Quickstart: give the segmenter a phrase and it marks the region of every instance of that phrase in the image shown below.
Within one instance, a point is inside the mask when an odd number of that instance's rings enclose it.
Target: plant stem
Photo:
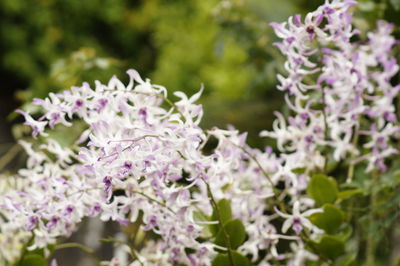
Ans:
[[[98,265],[100,263],[99,259],[96,255],[94,250],[79,243],[76,243],[73,242],[69,243],[64,243],[56,245],[54,250],[58,250],[68,248],[78,248],[87,253],[91,255],[94,260],[95,260]]]
[[[168,98],[165,96],[161,94],[155,94],[142,92],[132,91],[132,93],[144,95],[149,96],[154,96],[158,98],[162,99],[169,105],[174,109],[181,115],[184,120],[185,118],[185,117],[181,111],[179,109],[177,105]]]
[[[26,243],[24,243],[22,250],[22,251],[19,261],[18,259],[18,263],[15,265],[20,265],[22,263],[23,259],[27,252],[27,248],[29,244],[33,241],[35,236],[33,232],[31,236],[29,239]]]
[[[332,262],[327,258],[321,254],[318,253],[320,253],[317,247],[312,243],[310,238],[308,234],[303,229],[303,231],[300,235],[301,239],[306,243],[307,243],[307,246],[311,248],[314,253],[318,255],[321,260],[325,262],[329,265],[332,265]]]
[[[280,193],[279,189],[277,188],[276,187],[273,182],[269,175],[262,166],[261,164],[255,156],[248,151],[243,147],[232,142],[231,142],[233,145],[239,148],[245,153],[256,163],[258,167],[266,178],[270,184],[271,188],[272,189],[274,193],[274,197],[279,205],[281,211],[286,213],[287,212],[285,206],[278,196]]]
[[[353,159],[354,155],[354,153],[351,155],[353,155],[350,160],[350,164],[348,170],[346,182],[349,183],[352,181],[354,175],[354,171],[355,163],[351,161]],[[359,132],[358,127],[356,124],[355,132],[354,134],[352,143],[353,147],[357,145],[359,136]]]
[[[321,97],[323,105],[322,114],[323,114],[324,126],[324,137],[325,141],[327,141],[329,136],[328,133],[328,125],[326,111],[325,112],[326,104],[326,98],[325,100],[326,94],[325,89],[322,85],[321,87],[322,93],[322,97]],[[328,156],[326,153],[325,157],[325,161],[323,171],[326,175],[328,171]]]
[[[139,264],[143,266],[144,265],[139,256],[135,248],[131,246],[128,242],[113,238],[109,237],[111,238],[102,239],[99,241],[106,242],[113,242],[117,244],[124,245],[128,246],[131,252],[132,258],[137,260],[139,263]]]
[[[371,209],[368,224],[368,233],[366,247],[366,261],[365,265],[368,266],[374,266],[375,264],[375,240],[373,236],[373,234],[374,226],[373,226],[375,218],[376,194],[374,188],[378,180],[379,176],[377,171],[375,171],[372,175],[372,180],[370,188],[370,207]]]
[[[133,190],[131,191],[130,192],[138,194],[143,196],[149,200],[160,205],[160,206],[164,207],[170,211],[171,212],[175,214],[175,212],[169,207],[164,203],[156,199],[155,199],[140,191]]]
[[[222,232],[224,237],[224,239],[227,244],[227,250],[228,256],[230,263],[231,266],[236,266],[236,265],[233,259],[232,249],[231,247],[230,238],[226,231],[226,230],[222,222],[222,221],[219,208],[217,203],[216,202],[210,187],[208,183],[203,179],[202,179],[206,185],[208,194],[209,195],[211,204],[215,210],[217,218],[218,221],[221,227]]]
[[[17,144],[14,144],[0,159],[0,170],[3,170],[7,165],[18,153],[21,149],[21,146]]]

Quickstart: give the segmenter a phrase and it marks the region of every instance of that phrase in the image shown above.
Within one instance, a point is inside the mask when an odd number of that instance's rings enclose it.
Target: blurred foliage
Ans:
[[[152,47],[149,42],[149,35],[147,30],[140,27],[130,18],[137,8],[138,1],[113,0],[105,1],[96,0],[82,1],[32,0],[28,1],[14,0],[5,0],[0,2],[0,32],[1,76],[5,77],[5,83],[15,87],[10,89],[24,89],[29,88],[29,97],[22,99],[27,101],[32,97],[43,97],[51,90],[65,89],[68,83],[56,82],[49,77],[58,67],[60,59],[68,60],[71,54],[85,47],[89,47],[83,57],[94,57],[94,53],[101,57],[111,57],[123,59],[125,63],[142,71],[150,68],[153,60]],[[72,80],[100,77],[106,81],[115,70],[111,68],[108,72],[94,73],[92,75],[79,73],[77,68],[67,75],[76,75]]]
[[[248,0],[197,0],[193,1],[173,0],[88,0],[84,1],[70,0],[1,0],[0,5],[0,78],[4,87],[2,93],[18,91],[15,95],[20,102],[27,103],[34,97],[44,97],[50,91],[58,91],[96,79],[105,82],[114,74],[124,78],[124,70],[135,67],[143,76],[148,76],[156,83],[163,84],[170,90],[181,90],[191,94],[197,91],[203,83],[206,89],[203,101],[205,108],[204,127],[210,127],[215,125],[225,127],[227,123],[236,125],[240,130],[249,131],[252,144],[260,144],[259,140],[255,141],[257,132],[270,126],[273,118],[272,111],[282,107],[282,95],[274,90],[277,72],[283,72],[283,58],[272,44],[276,39],[268,24],[272,21],[285,21],[287,17],[296,13],[304,14],[321,4],[324,0],[281,0],[278,5],[274,1]],[[370,28],[379,17],[400,24],[400,19],[395,10],[398,0],[360,0],[359,11],[355,23],[362,28]]]
[[[112,0],[103,1],[97,0],[78,1],[74,0],[2,0],[0,4],[0,76],[5,87],[3,93],[18,90],[17,97],[23,103],[27,103],[34,97],[44,97],[50,91],[58,91],[83,82],[99,79],[105,83],[114,73],[122,77],[126,68],[136,68],[142,75],[151,77],[155,83],[162,84],[172,90],[182,90],[190,94],[198,90],[203,82],[206,88],[205,126],[235,124],[240,128],[254,133],[270,124],[272,110],[279,107],[279,101],[270,101],[275,82],[276,69],[282,66],[278,51],[271,46],[272,32],[268,24],[272,20],[283,20],[294,13],[308,10],[313,1],[301,1],[297,3],[288,0],[284,0],[277,6],[271,1],[221,1],[217,0],[177,1],[148,0],[144,1]],[[247,117],[254,117],[253,123]],[[213,109],[212,113],[206,110]]]

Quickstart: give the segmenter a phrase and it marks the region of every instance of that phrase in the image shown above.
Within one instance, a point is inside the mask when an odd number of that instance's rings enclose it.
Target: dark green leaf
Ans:
[[[225,224],[228,220],[232,219],[232,212],[231,208],[230,203],[227,199],[222,199],[218,201],[217,205],[219,210],[220,218],[222,222],[222,224]],[[211,225],[210,226],[210,230],[213,235],[217,234],[217,233],[220,229],[220,225],[218,224],[213,224]],[[211,218],[212,221],[218,221],[218,217],[215,208],[214,209]]]
[[[304,265],[309,266],[321,266],[321,262],[319,261],[313,261],[310,260]]]
[[[353,230],[351,226],[350,225],[346,225],[338,234],[336,234],[337,237],[344,241],[347,241],[351,236],[353,232]]]
[[[338,238],[333,236],[327,235],[323,235],[319,243],[316,243],[316,246],[319,252],[324,256],[328,258],[333,260],[335,259],[344,253],[344,242]]]
[[[355,189],[351,190],[347,190],[341,191],[338,193],[338,198],[344,200],[342,199],[346,199],[356,195],[359,195],[363,193],[361,189]]]
[[[236,251],[232,251],[232,255],[235,265],[240,266],[250,266],[250,262],[249,259]],[[228,254],[218,254],[215,258],[212,263],[212,266],[231,266],[231,265]]]
[[[231,246],[232,249],[236,249],[238,247],[244,242],[246,235],[245,229],[242,222],[240,220],[236,219],[235,220],[231,220],[224,224],[224,226],[226,233],[229,237]],[[225,240],[223,229],[221,228],[218,233],[215,240],[215,244],[225,247],[227,247],[228,246]]]
[[[47,264],[46,260],[43,256],[36,254],[29,254],[24,257],[22,261],[18,266],[47,266]]]
[[[303,174],[305,172],[306,168],[295,168],[290,171],[296,174]]]
[[[310,216],[309,219],[313,224],[322,229],[326,232],[330,234],[334,233],[341,225],[344,219],[344,215],[342,211],[333,205],[331,204],[325,204],[323,207],[323,212],[319,213],[315,213]]]
[[[209,217],[200,211],[197,210],[193,212],[194,219],[197,221],[209,221],[210,219],[210,217]],[[202,230],[202,235],[206,237],[211,237],[212,235],[210,231],[210,226],[204,226]]]
[[[337,266],[356,266],[355,259],[356,261],[356,253],[349,253],[351,254],[346,254],[340,257],[336,260],[334,265]]]
[[[316,202],[316,204],[320,206],[326,203],[332,203],[337,199],[338,195],[337,183],[336,182],[333,178],[328,177],[322,174],[317,174],[312,177],[308,185],[307,192],[311,198],[313,198]]]

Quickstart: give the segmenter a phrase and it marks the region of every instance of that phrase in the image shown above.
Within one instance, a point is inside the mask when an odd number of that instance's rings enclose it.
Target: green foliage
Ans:
[[[57,125],[53,130],[49,132],[49,136],[47,138],[53,139],[60,143],[62,147],[69,147],[73,146],[83,130],[85,130],[86,129],[84,123],[75,123],[74,127],[66,127],[62,125]]]
[[[345,246],[343,241],[337,237],[328,235],[324,235],[319,242],[314,242],[314,244],[319,253],[323,255],[325,257],[329,259],[334,260],[344,253],[345,249]]]
[[[230,6],[225,8],[219,0],[171,1],[152,0],[140,1],[118,0],[88,0],[84,1],[68,0],[44,0],[38,1],[26,0],[0,0],[0,75],[6,77],[5,90],[11,91],[18,89],[17,97],[24,104],[33,98],[46,96],[49,91],[59,91],[81,83],[86,80],[100,79],[105,82],[115,73],[122,78],[125,69],[132,68],[173,90],[181,90],[191,94],[197,91],[201,84],[205,84],[205,110],[215,110],[205,114],[204,125],[208,127],[217,125],[224,127],[229,123],[250,132],[250,138],[258,132],[272,123],[272,110],[279,108],[278,93],[270,92],[275,88],[277,70],[284,71],[278,50],[272,47],[274,36],[268,24],[272,20],[282,21],[292,14],[309,10],[311,1],[296,1],[282,0],[278,6],[272,2],[256,0],[246,1],[228,1]],[[260,140],[250,142],[260,145]]]
[[[43,256],[36,254],[29,254],[25,256],[24,257],[21,262],[16,265],[17,266],[47,266],[47,262],[45,258]]]
[[[225,199],[222,199],[217,202],[218,210],[214,208],[211,218],[211,221],[222,221],[222,227],[221,224],[214,224],[210,225],[210,229],[211,233],[215,236],[215,242],[216,244],[224,247],[228,247],[228,243],[226,241],[226,236],[229,237],[230,243],[230,248],[235,249],[241,245],[244,242],[246,235],[245,229],[242,222],[237,219],[232,219],[232,213],[231,206],[229,200]],[[219,214],[219,219],[217,218]]]
[[[351,226],[347,223],[344,227],[342,225],[342,228],[335,236],[344,241],[347,241],[352,236],[353,232],[353,230]]]
[[[249,259],[236,251],[233,251],[232,254],[233,260],[236,266],[249,266],[251,265]],[[228,254],[218,254],[212,263],[212,266],[231,266],[230,260],[229,259]]]
[[[331,234],[336,232],[337,230],[341,225],[344,220],[344,215],[342,211],[333,205],[331,204],[325,204],[323,207],[323,212],[321,213],[315,213],[309,217],[310,221],[318,227],[322,229],[326,232]]]
[[[312,177],[308,185],[307,192],[311,198],[315,200],[316,204],[320,206],[326,203],[334,203],[338,196],[338,190],[336,181],[332,178],[326,176],[322,174],[317,174]]]
[[[350,190],[344,190],[339,192],[338,194],[338,198],[342,200],[344,200],[352,197],[358,195],[360,195],[364,192],[360,189],[354,189]]]
[[[351,253],[349,254],[345,254],[341,256],[336,260],[334,265],[337,266],[356,266],[355,262],[356,258],[356,254],[355,253]]]
[[[235,220],[230,220],[225,223],[224,225],[224,229],[221,228],[216,236],[215,243],[216,244],[224,247],[228,247],[228,244],[225,239],[225,231],[228,236],[229,236],[230,246],[233,250],[237,248],[244,242],[246,235],[245,229],[242,222],[237,219],[233,219]]]
[[[65,62],[71,67],[78,62],[89,61],[71,72],[74,73],[72,81],[76,80],[75,86],[88,77],[102,76],[106,81],[116,69],[104,70],[104,63],[96,59],[100,57],[114,57],[135,62],[135,67],[141,70],[148,69],[152,62],[151,53],[144,43],[149,37],[137,28],[134,22],[128,19],[137,11],[135,5],[126,0],[101,1],[97,0],[79,1],[69,0],[65,1],[53,0],[34,1],[10,0],[0,1],[0,36],[1,40],[0,59],[0,71],[8,74],[8,83],[19,88],[29,87],[30,96],[38,97],[46,95],[49,90],[65,89],[63,82],[47,78],[52,75],[52,66],[61,64],[60,60],[68,60],[69,56],[83,47],[88,47],[84,57],[74,58],[74,62]],[[90,67],[91,60],[98,63]],[[31,98],[23,98],[27,101]],[[135,47],[142,49],[131,49]],[[56,71],[58,66],[54,66]]]
[[[222,224],[214,225],[210,225],[210,230],[215,238],[214,243],[219,246],[228,248],[232,255],[234,261],[236,265],[250,265],[248,258],[239,253],[235,250],[245,241],[246,235],[245,229],[243,223],[238,219],[232,219],[232,212],[230,202],[226,199],[222,199],[217,202],[218,210],[214,208],[212,216],[210,217],[211,221],[221,220]],[[219,253],[216,257],[212,263],[212,265],[231,265],[230,260],[228,254],[224,251],[219,250]],[[227,239],[230,239],[228,244]]]
[[[294,168],[296,169],[292,169],[291,171],[296,174],[301,174],[305,173],[306,169],[304,168]]]
[[[220,219],[222,222],[224,224],[232,218],[232,212],[230,204],[228,200],[226,199],[221,199],[217,204],[219,211]],[[219,232],[220,228],[220,224],[212,224],[211,223],[210,228],[211,233],[215,235],[215,234]],[[217,210],[214,208],[211,218],[212,221],[218,221]]]

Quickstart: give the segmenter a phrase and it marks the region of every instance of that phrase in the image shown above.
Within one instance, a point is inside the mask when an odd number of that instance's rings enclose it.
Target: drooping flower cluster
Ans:
[[[41,135],[48,136],[44,129],[60,124],[71,126],[76,119],[83,120],[87,126],[74,147],[63,147],[56,141],[50,138],[36,150],[31,143],[21,142],[29,156],[27,168],[20,170],[19,175],[24,183],[21,190],[8,194],[3,198],[1,205],[8,220],[16,226],[14,231],[9,230],[10,237],[17,231],[23,229],[33,232],[34,238],[32,249],[41,248],[56,241],[57,237],[70,235],[85,216],[97,216],[104,221],[114,220],[124,225],[140,220],[144,231],[152,230],[161,237],[154,246],[165,254],[158,258],[170,263],[178,263],[198,265],[208,265],[216,254],[214,242],[204,241],[207,236],[204,231],[208,224],[219,223],[197,218],[210,216],[213,210],[210,200],[209,187],[216,201],[225,198],[230,200],[234,217],[240,219],[248,230],[249,239],[239,249],[245,254],[251,254],[254,260],[259,259],[259,250],[273,248],[280,238],[299,239],[280,235],[271,222],[274,217],[263,216],[264,212],[274,206],[267,206],[265,200],[275,195],[273,188],[278,180],[272,182],[265,176],[267,171],[272,172],[281,162],[275,155],[250,149],[245,143],[247,134],[239,134],[235,129],[227,130],[213,129],[206,133],[198,126],[202,113],[201,106],[194,104],[201,92],[188,99],[182,92],[174,93],[180,99],[174,103],[167,100],[165,88],[142,80],[135,71],[129,70],[130,83],[126,86],[113,77],[107,86],[97,82],[94,90],[87,84],[60,94],[52,94],[45,100],[37,99],[33,102],[45,108],[45,115],[35,121],[28,113],[20,111],[26,118],[26,124],[32,127],[34,136]],[[204,154],[203,147],[210,136],[219,139],[219,145],[210,156]],[[269,161],[268,167],[259,165],[248,156]],[[146,263],[151,264],[151,259],[141,256]],[[162,103],[169,103],[171,108],[163,108]],[[186,248],[193,250],[190,254],[186,252]]]
[[[7,246],[19,235],[18,241],[24,244],[32,237],[30,249],[41,248],[56,242],[58,237],[71,235],[85,217],[98,217],[103,221],[115,221],[123,225],[139,222],[143,231],[153,231],[159,237],[146,242],[133,265],[166,265],[170,264],[199,265],[210,265],[217,252],[226,248],[218,246],[210,234],[209,226],[220,221],[210,218],[215,210],[214,203],[222,199],[229,200],[234,217],[243,223],[247,238],[237,249],[255,264],[268,265],[273,261],[303,266],[305,260],[316,260],[318,256],[305,249],[302,233],[306,230],[311,239],[323,232],[311,223],[306,217],[322,210],[314,208],[314,201],[304,194],[311,172],[325,169],[329,159],[340,161],[352,156],[351,164],[368,160],[368,171],[385,169],[385,159],[397,152],[390,144],[391,138],[398,130],[393,100],[398,94],[399,86],[393,87],[389,81],[400,69],[390,53],[395,41],[391,35],[391,25],[379,21],[377,31],[368,34],[368,41],[352,41],[358,32],[352,27],[350,10],[356,2],[348,0],[332,0],[307,15],[304,22],[297,16],[290,18],[288,22],[271,24],[282,41],[276,44],[287,58],[285,65],[287,76],[278,76],[281,85],[277,88],[285,92],[285,99],[293,115],[287,119],[279,112],[272,131],[261,134],[275,139],[279,153],[274,153],[270,147],[260,150],[249,147],[246,143],[246,134],[241,134],[233,128],[226,130],[215,128],[206,132],[199,126],[203,113],[201,106],[195,103],[201,95],[201,91],[190,98],[180,92],[174,93],[178,99],[175,103],[169,99],[165,88],[142,79],[136,71],[128,70],[130,81],[126,86],[114,76],[107,85],[96,82],[94,89],[86,83],[60,94],[51,94],[45,99],[35,99],[34,103],[45,109],[42,117],[35,119],[28,113],[20,110],[35,137],[40,135],[46,138],[46,143],[39,145],[21,142],[28,155],[27,167],[18,171],[16,188],[0,197],[0,244]],[[85,129],[72,147],[65,147],[52,138],[49,132],[58,125],[70,127],[79,121],[84,121]],[[276,245],[283,239],[291,242],[292,252],[281,253]],[[4,248],[0,253],[0,261],[14,262],[19,254],[9,255]],[[217,139],[218,145],[213,151],[204,151],[210,137]],[[368,139],[362,148],[358,144],[359,134]],[[303,168],[301,173],[293,170]]]
[[[287,58],[285,65],[288,76],[278,75],[281,85],[277,88],[286,92],[285,98],[288,106],[295,114],[288,119],[288,126],[280,116],[274,125],[274,132],[263,134],[276,138],[281,151],[296,151],[297,157],[305,159],[311,156],[315,157],[316,147],[325,145],[333,149],[333,159],[339,161],[350,155],[356,157],[355,161],[368,160],[367,172],[377,169],[386,171],[385,158],[398,152],[390,144],[390,139],[400,128],[393,123],[397,122],[393,100],[398,94],[400,86],[392,86],[391,79],[398,72],[399,67],[391,51],[396,42],[391,34],[393,26],[383,21],[378,21],[376,32],[369,32],[367,41],[352,41],[359,32],[351,26],[352,14],[348,11],[357,2],[350,0],[344,1],[332,1],[321,6],[315,11],[307,15],[303,24],[299,15],[292,17],[285,23],[271,23],[275,31],[282,41],[275,44]],[[357,148],[357,139],[359,135],[367,136],[370,141],[364,145],[364,151]],[[322,163],[322,158],[318,162]]]

